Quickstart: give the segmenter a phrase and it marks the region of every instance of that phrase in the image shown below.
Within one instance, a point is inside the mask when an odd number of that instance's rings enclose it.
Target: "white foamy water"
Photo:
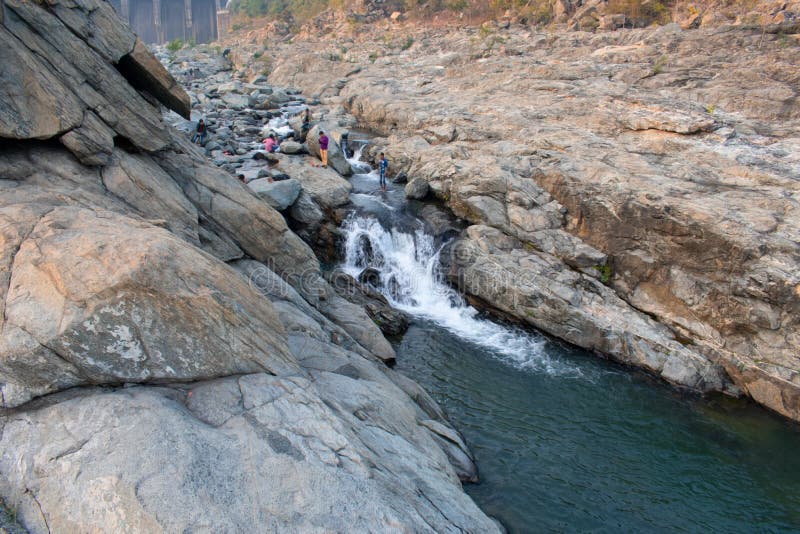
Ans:
[[[377,171],[372,170],[369,164],[362,161],[361,160],[364,148],[366,147],[366,143],[362,142],[352,143],[350,144],[356,145],[352,157],[346,158],[356,174],[374,175],[376,180],[378,179],[378,175]]]
[[[435,247],[433,238],[419,229],[413,234],[395,230],[386,230],[377,220],[368,217],[352,216],[343,224],[346,238],[343,270],[356,278],[366,267],[375,267],[381,274],[379,288],[393,306],[415,316],[433,321],[463,339],[487,349],[495,356],[516,367],[555,374],[577,376],[581,374],[579,368],[550,357],[544,350],[547,341],[539,336],[478,317],[478,311],[465,303],[461,296],[444,281],[439,269],[439,251]]]

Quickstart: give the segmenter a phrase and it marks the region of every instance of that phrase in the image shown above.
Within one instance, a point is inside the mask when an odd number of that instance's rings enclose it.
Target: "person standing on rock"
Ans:
[[[207,129],[206,131],[206,126],[203,119],[199,119],[196,130],[192,138],[192,143],[197,143],[199,139],[199,144],[202,146],[205,140]]]
[[[320,131],[318,140],[319,144],[320,158],[322,162],[322,167],[327,168],[327,156],[329,140],[323,131]]]
[[[386,192],[386,173],[388,166],[388,162],[383,152],[381,152],[378,166],[380,181],[380,186],[382,191]]]
[[[307,135],[310,129],[310,111],[307,107],[304,114],[301,130],[301,137],[300,142],[305,141]]]

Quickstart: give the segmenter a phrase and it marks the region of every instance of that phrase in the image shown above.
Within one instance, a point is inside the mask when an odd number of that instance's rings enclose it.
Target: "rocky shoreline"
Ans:
[[[800,128],[797,34],[763,33],[754,28],[725,26],[686,31],[674,24],[652,29],[592,32],[547,33],[516,24],[440,30],[385,20],[355,28],[336,17],[289,40],[257,30],[230,37],[233,56],[242,72],[261,67],[256,52],[270,55],[270,82],[299,87],[346,124],[353,122],[378,133],[373,149],[387,152],[393,173],[406,173],[408,198],[436,198],[471,225],[452,249],[465,252],[448,263],[451,278],[467,293],[526,323],[580,346],[652,371],[672,383],[698,390],[742,394],[791,419],[800,420],[800,342],[798,324],[800,244],[798,192]],[[258,45],[266,35],[271,46]]]
[[[473,457],[434,400],[414,382],[387,367],[395,352],[363,308],[343,298],[324,276],[313,252],[272,206],[277,201],[294,223],[313,229],[319,212],[335,213],[347,189],[334,171],[309,167],[303,155],[277,155],[278,168],[247,139],[257,139],[264,121],[298,96],[258,80],[245,96],[237,86],[205,96],[220,113],[214,134],[224,127],[243,139],[228,155],[211,153],[221,166],[256,177],[248,186],[205,159],[203,149],[163,122],[160,104],[188,119],[192,100],[103,1],[37,4],[5,0],[0,36],[3,64],[11,66],[0,93],[7,106],[0,109],[0,199],[4,315],[0,331],[0,497],[29,532],[93,531],[281,530],[304,531],[499,531],[499,527],[462,491],[461,481],[477,478]],[[255,184],[290,164],[289,157],[302,161],[292,176],[301,186],[288,191],[270,191],[282,181]],[[205,69],[222,73],[223,60],[209,54]]]

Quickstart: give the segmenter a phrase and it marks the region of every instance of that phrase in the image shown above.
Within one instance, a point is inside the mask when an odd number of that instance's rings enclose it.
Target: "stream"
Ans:
[[[510,532],[574,531],[611,532],[652,531],[798,532],[800,523],[800,428],[747,401],[718,396],[702,397],[685,393],[641,372],[622,367],[541,334],[493,321],[473,309],[445,282],[438,270],[440,243],[430,236],[405,200],[402,186],[390,183],[388,192],[379,191],[377,173],[359,160],[361,146],[350,162],[358,172],[352,177],[354,210],[344,224],[345,242],[341,268],[355,277],[369,265],[381,271],[380,289],[392,305],[413,317],[410,329],[397,344],[397,369],[421,384],[441,404],[476,455],[481,482],[464,488],[485,512],[501,521]]]

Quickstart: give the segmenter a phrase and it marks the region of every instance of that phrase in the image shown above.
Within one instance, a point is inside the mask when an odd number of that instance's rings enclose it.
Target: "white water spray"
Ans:
[[[478,317],[478,311],[466,304],[459,294],[445,283],[439,269],[439,251],[435,247],[433,238],[419,229],[413,234],[395,230],[386,230],[375,218],[353,216],[346,221],[343,229],[346,236],[344,270],[356,278],[365,268],[372,267],[381,272],[377,287],[393,306],[415,316],[430,320],[466,340],[489,350],[492,354],[517,367],[560,375],[576,375],[581,373],[578,369],[563,362],[549,357],[543,349],[547,341],[541,337]]]

